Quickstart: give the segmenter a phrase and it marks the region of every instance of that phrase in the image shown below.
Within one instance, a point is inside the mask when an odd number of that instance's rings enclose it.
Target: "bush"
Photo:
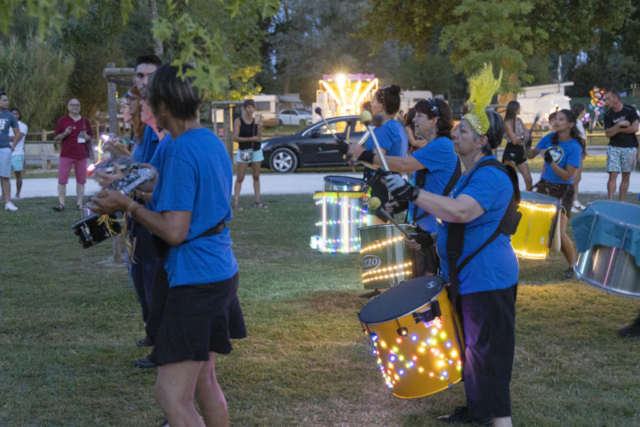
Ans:
[[[69,79],[74,67],[74,58],[56,51],[47,43],[31,38],[23,42],[11,39],[7,42],[0,43],[0,90],[7,92],[11,107],[18,107],[23,115],[23,120],[33,132],[42,129],[52,129],[67,102]]]

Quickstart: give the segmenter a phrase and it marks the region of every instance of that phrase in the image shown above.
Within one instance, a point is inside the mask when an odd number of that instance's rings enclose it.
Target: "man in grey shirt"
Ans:
[[[0,184],[2,191],[2,196],[5,202],[5,210],[15,211],[18,209],[11,201],[11,186],[10,182],[11,172],[11,154],[21,139],[22,137],[17,121],[13,115],[9,110],[9,102],[7,94],[0,90]],[[14,135],[12,143],[9,135],[9,129],[13,129]]]

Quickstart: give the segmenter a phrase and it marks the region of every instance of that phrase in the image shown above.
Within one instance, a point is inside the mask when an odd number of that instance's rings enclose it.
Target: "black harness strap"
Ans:
[[[517,178],[513,169],[505,167],[502,163],[494,159],[489,159],[479,164],[471,173],[465,185],[466,186],[471,180],[475,172],[483,167],[489,166],[495,167],[508,175],[512,182],[514,193],[508,206],[497,228],[485,243],[458,264],[463,248],[466,223],[449,223],[447,245],[447,256],[449,264],[449,296],[455,311],[456,309],[460,286],[459,275],[460,272],[473,258],[502,234],[511,235],[515,233],[522,214],[517,210],[520,199],[520,193]]]
[[[460,178],[462,174],[461,162],[458,156],[456,167],[453,173],[442,194],[444,197],[448,196],[455,186]],[[422,188],[426,182],[426,178],[428,171],[427,169],[423,169],[418,171],[416,177],[416,184],[415,184],[417,188]],[[420,220],[424,218],[430,214],[425,211],[419,216],[417,216],[418,206],[414,203],[413,219],[412,223],[416,224]]]

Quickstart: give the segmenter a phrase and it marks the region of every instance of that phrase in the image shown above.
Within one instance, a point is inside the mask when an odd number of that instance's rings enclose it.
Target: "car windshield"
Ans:
[[[320,130],[320,134],[331,134],[332,132],[336,134],[340,134],[346,132],[347,127],[351,121],[355,120],[355,126],[350,132],[364,132],[366,129],[357,118],[346,118],[343,120],[330,120],[328,121],[330,129],[323,123],[317,123],[309,128],[307,128],[298,132],[299,134],[304,133],[311,130],[315,131],[316,129]]]

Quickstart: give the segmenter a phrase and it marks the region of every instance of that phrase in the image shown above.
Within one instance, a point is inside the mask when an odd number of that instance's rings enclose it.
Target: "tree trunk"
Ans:
[[[154,52],[158,57],[162,58],[163,54],[163,45],[161,40],[157,35],[152,35],[153,41],[153,46]],[[148,0],[148,4],[150,9],[151,19],[157,21],[158,17],[158,13],[157,4],[156,0]]]

